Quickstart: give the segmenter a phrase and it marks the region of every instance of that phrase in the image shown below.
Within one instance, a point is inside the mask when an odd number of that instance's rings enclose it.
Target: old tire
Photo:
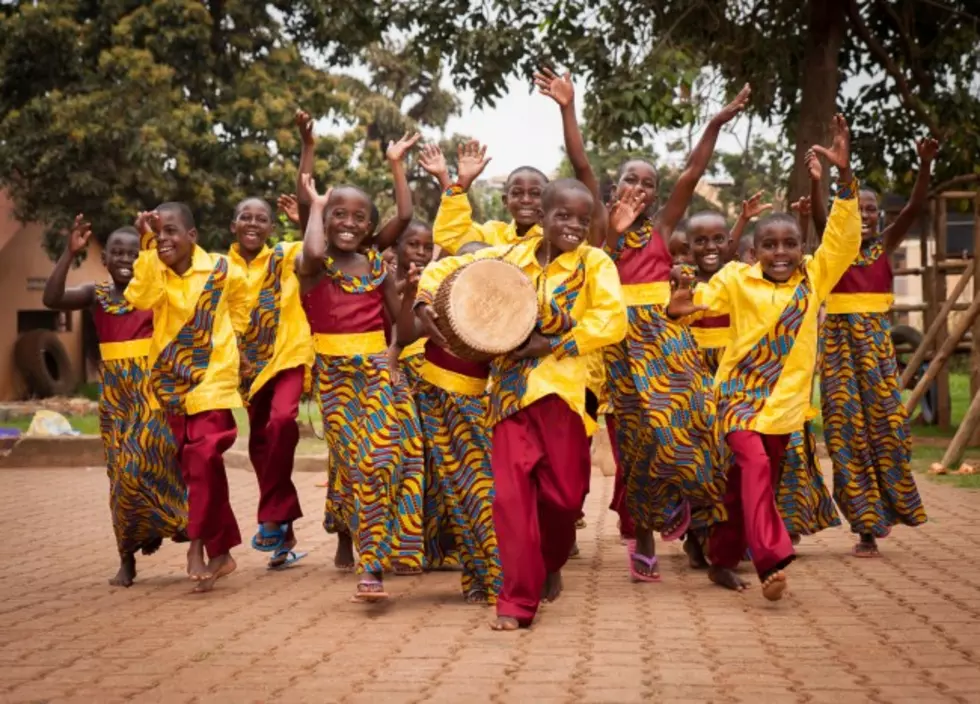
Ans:
[[[68,354],[60,340],[54,332],[46,330],[32,330],[19,336],[15,344],[14,356],[16,366],[24,378],[31,396],[39,398],[68,395],[75,389],[75,379]]]

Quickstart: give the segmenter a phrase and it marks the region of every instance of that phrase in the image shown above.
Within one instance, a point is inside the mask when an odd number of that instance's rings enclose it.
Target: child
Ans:
[[[420,164],[426,171],[436,177],[444,191],[440,207],[433,225],[435,244],[452,254],[456,254],[459,248],[466,243],[478,241],[494,246],[519,243],[524,237],[540,236],[541,199],[543,190],[549,180],[542,172],[530,166],[521,166],[511,172],[505,184],[502,200],[514,219],[509,223],[490,221],[481,225],[473,223],[471,207],[467,195],[469,188],[491,160],[485,156],[487,146],[482,146],[474,139],[458,148],[457,183],[450,182],[445,157],[436,145],[428,145],[421,151]]]
[[[405,371],[412,379],[421,420],[426,451],[426,555],[431,558],[433,537],[440,535],[451,536],[459,552],[462,565],[461,587],[464,598],[470,603],[495,603],[501,588],[501,574],[496,537],[492,520],[493,482],[490,465],[490,435],[487,423],[487,390],[490,365],[461,359],[450,353],[431,339],[420,337],[421,329],[413,310],[421,266],[409,261],[401,311],[396,327],[399,344],[407,350],[420,341],[424,344],[423,361],[416,369],[413,365]],[[438,532],[429,528],[441,514],[432,515],[435,508],[446,513],[451,523],[451,531],[437,524]],[[470,242],[459,249],[483,249],[487,246]]]
[[[247,280],[250,304],[249,326],[242,338],[243,350],[248,362],[248,373],[242,375],[242,394],[248,405],[249,425],[249,457],[259,483],[258,531],[252,539],[253,549],[272,554],[268,564],[270,570],[285,567],[304,557],[306,553],[297,553],[293,522],[303,515],[292,477],[295,452],[299,440],[298,409],[304,387],[308,389],[309,369],[313,362],[312,338],[299,296],[299,282],[295,274],[295,262],[303,244],[284,242],[268,248],[267,242],[273,231],[274,219],[272,207],[260,198],[248,198],[237,204],[231,226],[236,241],[230,248],[229,259],[243,271]]]
[[[789,434],[804,427],[817,351],[817,317],[820,304],[846,270],[859,248],[860,226],[856,203],[856,186],[849,168],[849,140],[845,120],[837,115],[832,149],[816,148],[840,169],[838,198],[831,213],[824,242],[812,258],[803,259],[799,226],[795,217],[783,213],[771,215],[759,222],[755,230],[755,249],[760,261],[754,267],[731,262],[708,281],[692,290],[693,277],[683,276],[668,308],[669,315],[680,317],[700,311],[731,316],[732,338],[723,356],[715,379],[720,431],[733,457],[724,498],[729,520],[714,527],[709,543],[712,581],[740,592],[746,586],[733,572],[748,548],[768,600],[780,600],[787,584],[783,570],[795,557],[791,540],[778,514],[773,494],[774,479],[780,472]]]
[[[877,539],[886,537],[897,523],[916,527],[927,520],[910,466],[911,438],[907,412],[902,402],[888,316],[893,299],[893,277],[889,257],[901,243],[926,200],[931,166],[939,144],[928,138],[917,143],[921,166],[909,202],[890,226],[878,234],[879,214],[875,192],[861,190],[861,250],[827,300],[827,317],[823,329],[824,360],[821,372],[821,394],[826,444],[834,466],[834,496],[853,533],[860,535],[852,553],[859,557],[878,557]]]
[[[229,551],[242,541],[230,502],[228,484],[222,455],[234,444],[238,430],[231,410],[243,406],[239,392],[240,350],[237,338],[248,326],[248,287],[242,271],[225,256],[208,253],[196,245],[197,233],[190,209],[184,203],[164,203],[151,213],[142,213],[138,222],[144,232],[155,234],[155,248],[143,250],[135,262],[134,275],[123,295],[134,308],[153,311],[153,334],[148,355],[151,385],[169,420],[178,449],[180,466],[188,489],[189,517],[187,533],[191,541],[188,557],[188,573],[198,592],[210,591],[217,580],[233,572],[237,566]],[[209,561],[203,562],[206,549]]]
[[[710,435],[714,412],[709,379],[698,359],[694,341],[687,329],[668,320],[664,311],[670,295],[669,281],[672,262],[668,244],[708,164],[722,126],[743,110],[751,92],[748,85],[710,122],[664,208],[657,208],[657,172],[651,164],[639,158],[626,161],[619,169],[615,194],[623,215],[636,212],[636,219],[620,222],[610,213],[604,244],[618,268],[629,313],[629,327],[625,340],[606,349],[607,380],[620,458],[627,487],[627,506],[635,523],[636,543],[628,543],[629,570],[633,581],[660,582],[653,532],[658,530],[665,541],[677,539],[687,532],[694,514],[711,523],[725,517],[712,474]],[[551,75],[538,83],[561,104],[564,122],[574,121],[571,80]],[[566,131],[566,147],[577,176],[590,185],[596,198],[598,185],[580,140],[568,140]],[[631,207],[638,199],[640,208]]]
[[[67,246],[47,281],[43,298],[45,306],[57,310],[91,310],[100,345],[100,424],[110,484],[110,509],[120,562],[119,571],[109,582],[113,586],[131,587],[136,576],[135,553],[141,549],[146,556],[156,551],[164,538],[186,541],[187,513],[186,489],[179,473],[173,438],[163,413],[152,408],[147,359],[153,328],[152,313],[134,310],[123,298],[123,292],[133,276],[133,265],[140,252],[140,235],[131,227],[120,228],[109,235],[101,257],[112,281],[66,289],[66,279],[74,258],[86,249],[91,235],[90,225],[78,214],[69,236]]]
[[[312,204],[302,252],[296,264],[303,304],[313,333],[315,352],[314,383],[333,464],[337,467],[337,479],[328,491],[325,512],[325,527],[337,522],[355,539],[359,558],[357,570],[361,578],[352,600],[369,603],[389,598],[383,586],[383,573],[390,563],[390,498],[392,479],[400,463],[400,429],[387,354],[384,310],[394,319],[399,303],[394,278],[389,276],[380,254],[373,248],[362,254],[358,250],[372,232],[371,201],[362,190],[348,186],[334,188],[325,195],[317,194],[312,178],[305,173],[301,180],[302,199]]]
[[[588,438],[595,426],[585,411],[586,355],[602,346],[618,342],[625,333],[626,318],[621,289],[613,262],[598,249],[585,245],[592,220],[594,198],[584,185],[571,179],[549,183],[542,195],[544,237],[440,261],[424,271],[419,287],[417,312],[432,340],[441,341],[431,304],[440,283],[452,272],[475,259],[502,258],[522,268],[539,290],[539,320],[535,331],[521,348],[492,362],[488,426],[493,428],[491,460],[495,492],[493,511],[503,575],[503,589],[497,603],[496,631],[530,626],[542,597],[552,601],[561,593],[561,571],[575,540],[575,528],[587,490],[591,471]]]

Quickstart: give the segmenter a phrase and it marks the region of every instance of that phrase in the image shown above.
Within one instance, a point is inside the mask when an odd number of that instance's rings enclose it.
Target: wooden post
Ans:
[[[942,459],[942,465],[947,468],[951,468],[960,463],[971,435],[972,435],[980,424],[980,393],[973,396],[969,407],[960,425],[950,443]]]
[[[972,329],[972,335],[970,355],[970,368],[971,372],[970,389],[971,399],[976,400],[980,391],[980,321],[979,319]],[[980,281],[980,238],[980,192],[975,192],[973,199],[973,213],[974,217],[973,228],[973,269],[975,273],[974,281]],[[961,423],[961,429],[966,426],[970,432],[968,436],[968,446],[975,447],[980,444],[980,427],[976,423],[968,426],[965,417]],[[974,298],[980,293],[980,286],[974,283]],[[970,409],[972,410],[973,402],[971,401]]]
[[[932,346],[941,326],[946,325],[948,317],[965,288],[974,276],[974,268],[968,268],[961,276],[948,300],[944,303],[937,316],[927,330],[920,345],[914,353],[901,377],[900,384],[900,389],[905,390],[911,382],[916,370],[926,357]]]
[[[953,331],[944,341],[942,346],[932,360],[926,372],[913,391],[906,405],[910,417],[916,409],[927,388],[945,367],[948,359],[955,350],[956,346],[980,314],[980,295],[974,299],[969,308],[957,322]]]
[[[947,256],[947,202],[941,194],[937,200],[935,224],[935,255],[934,260],[936,265],[934,282],[935,288],[935,295],[932,302],[934,316],[938,311],[938,306],[947,300],[946,272],[940,269],[940,265],[946,262]],[[937,409],[936,410],[938,427],[945,430],[951,428],[951,401],[949,385],[949,374],[947,365],[943,364],[938,370],[936,381],[938,389]],[[942,324],[936,338],[937,349],[944,347],[949,335],[948,327]]]

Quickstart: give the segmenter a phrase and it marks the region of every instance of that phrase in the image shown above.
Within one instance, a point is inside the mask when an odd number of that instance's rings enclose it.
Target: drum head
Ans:
[[[529,278],[515,265],[499,260],[478,260],[460,270],[449,295],[448,305],[449,323],[463,345],[477,352],[491,356],[509,353],[524,343],[534,329],[538,314],[537,294]]]

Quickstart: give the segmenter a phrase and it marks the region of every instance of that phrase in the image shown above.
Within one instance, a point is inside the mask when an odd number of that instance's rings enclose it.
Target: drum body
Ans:
[[[509,353],[524,344],[535,327],[538,315],[538,303],[536,291],[531,281],[521,269],[511,263],[498,259],[485,259],[472,262],[455,271],[442,282],[435,296],[434,307],[438,315],[437,325],[449,344],[449,350],[461,358],[479,362],[487,362],[498,356]]]

